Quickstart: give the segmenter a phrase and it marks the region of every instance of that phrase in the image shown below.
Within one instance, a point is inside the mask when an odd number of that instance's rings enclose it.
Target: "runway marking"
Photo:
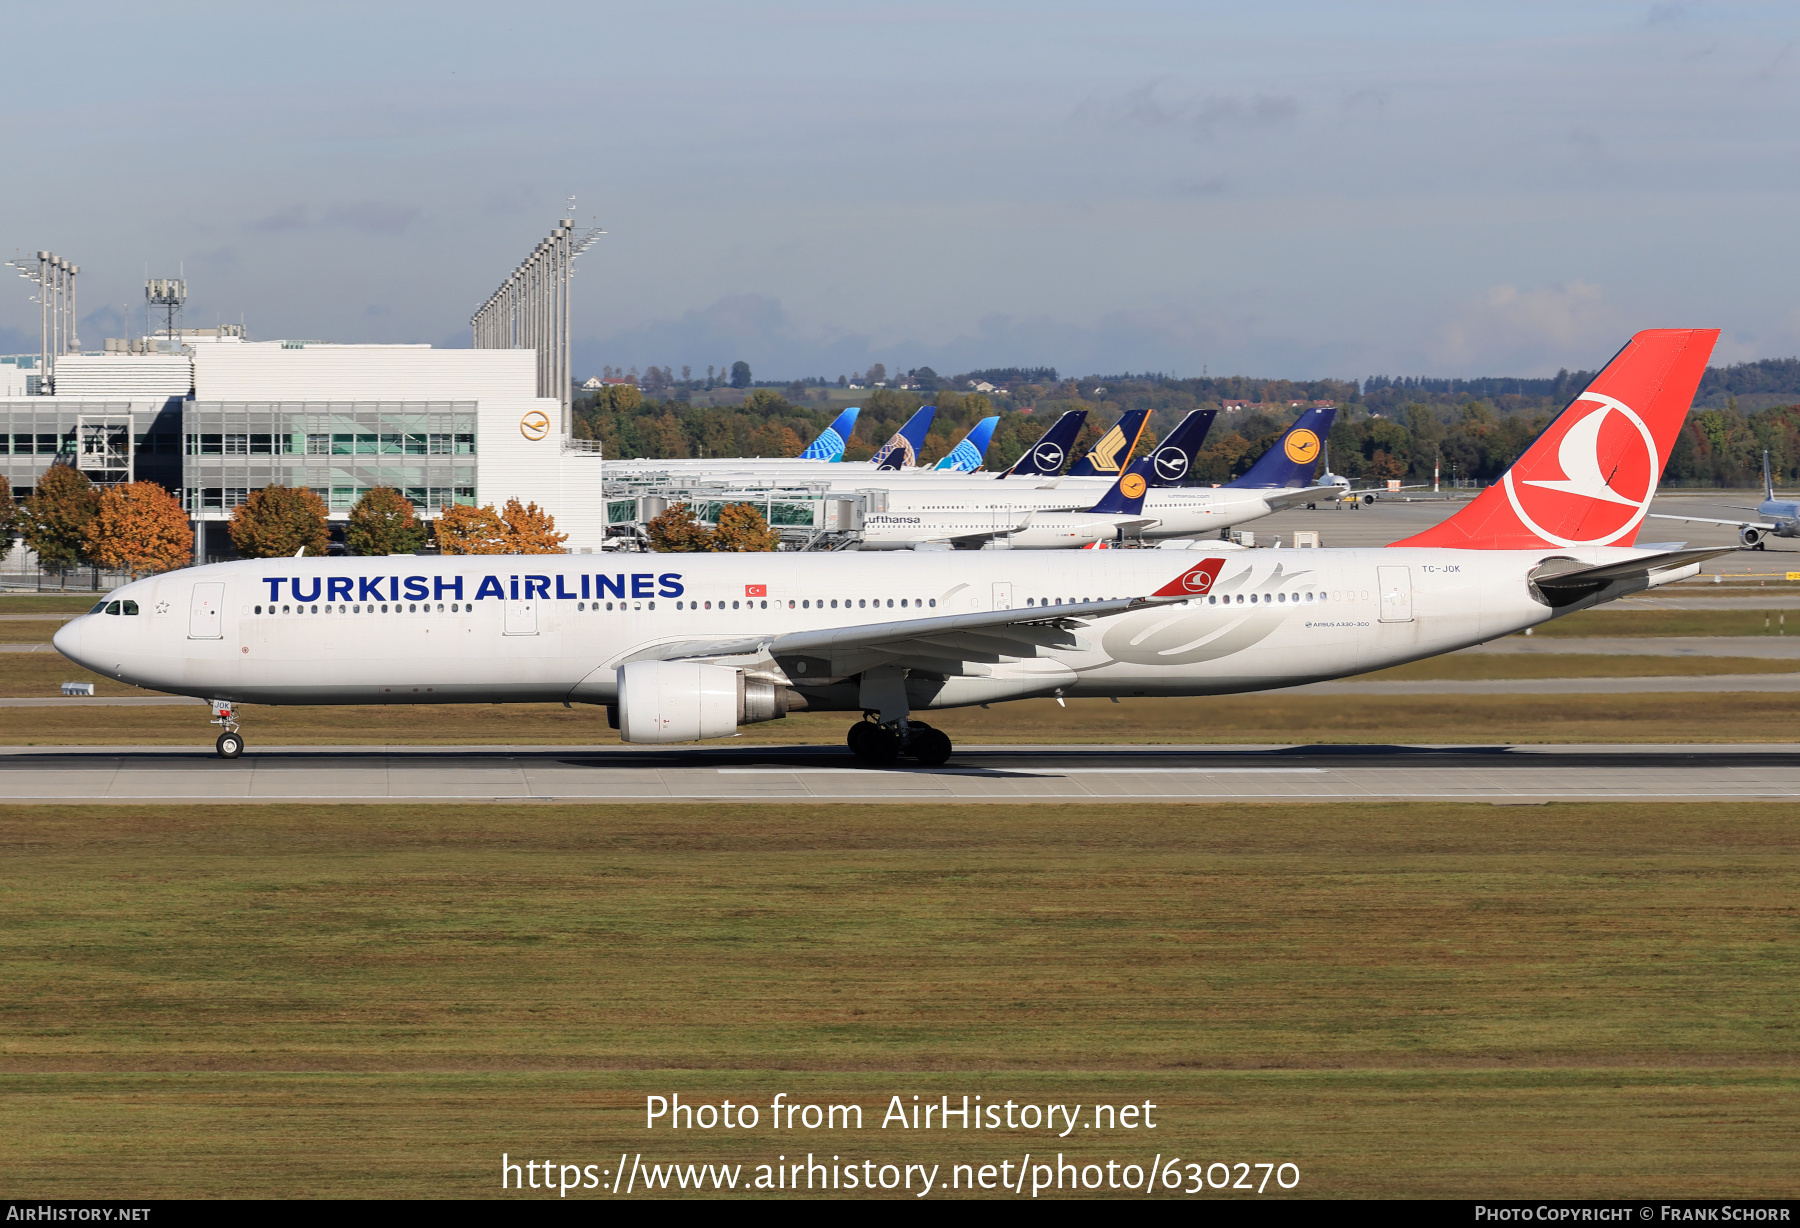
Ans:
[[[858,775],[872,772],[909,775],[987,775],[992,774],[1046,776],[1127,774],[1132,775],[1160,774],[1322,774],[1331,769],[1308,767],[1215,767],[1143,768],[1129,766],[1093,768],[1040,768],[996,766],[987,768],[894,768],[766,767],[713,769],[719,774],[845,774]]]

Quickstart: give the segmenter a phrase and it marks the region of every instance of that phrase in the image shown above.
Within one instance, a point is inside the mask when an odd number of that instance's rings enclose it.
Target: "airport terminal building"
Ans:
[[[217,557],[228,547],[222,531],[207,532],[257,489],[271,485],[310,487],[340,521],[368,488],[398,488],[427,519],[454,504],[501,504],[514,497],[550,511],[574,552],[599,549],[607,527],[597,445],[573,439],[562,401],[538,396],[538,357],[530,349],[438,349],[422,345],[345,345],[295,341],[249,342],[229,336],[185,339],[178,352],[69,354],[55,362],[54,395],[0,396],[0,468],[20,499],[54,462],[73,463],[97,482],[156,480],[178,496],[195,524],[197,557]]]

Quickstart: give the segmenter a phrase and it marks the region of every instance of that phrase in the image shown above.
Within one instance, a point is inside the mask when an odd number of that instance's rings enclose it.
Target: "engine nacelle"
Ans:
[[[786,688],[770,682],[747,679],[743,671],[723,666],[681,661],[637,661],[618,667],[617,725],[623,741],[630,743],[671,743],[731,736],[740,725],[782,718],[787,714]]]
[[[1754,548],[1759,547],[1764,539],[1765,534],[1762,529],[1752,526],[1743,526],[1740,531],[1740,540],[1743,546]]]

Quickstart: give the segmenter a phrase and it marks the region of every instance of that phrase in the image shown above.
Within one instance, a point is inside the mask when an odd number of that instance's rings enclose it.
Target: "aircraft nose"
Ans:
[[[84,615],[65,623],[54,634],[52,642],[56,650],[62,655],[72,661],[80,663],[80,653],[84,632],[84,625],[91,620],[91,616]]]

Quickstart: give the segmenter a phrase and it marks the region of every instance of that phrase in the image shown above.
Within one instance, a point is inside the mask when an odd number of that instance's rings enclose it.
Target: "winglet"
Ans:
[[[1224,558],[1212,557],[1203,560],[1171,581],[1151,596],[1159,598],[1181,598],[1206,595],[1210,590],[1225,562]]]

